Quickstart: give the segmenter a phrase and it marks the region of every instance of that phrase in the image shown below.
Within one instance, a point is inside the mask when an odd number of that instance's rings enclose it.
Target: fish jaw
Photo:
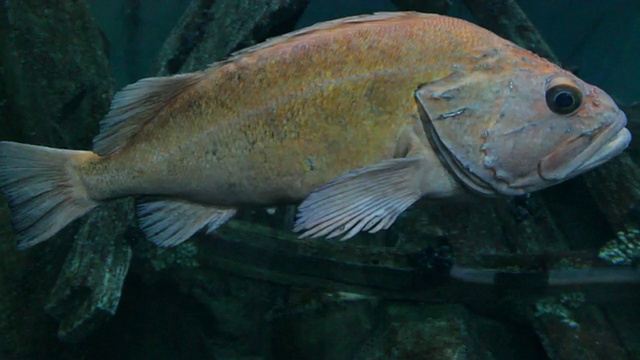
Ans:
[[[553,182],[562,181],[576,176],[593,169],[601,165],[615,157],[624,151],[628,146],[632,138],[630,131],[625,127],[627,120],[625,114],[619,111],[618,116],[609,127],[601,131],[597,140],[592,143],[587,147],[572,161],[560,170],[557,169],[555,165],[554,153],[542,159],[539,164],[538,171],[540,177],[545,180]],[[574,139],[573,143],[579,142],[582,138],[593,136],[591,133],[585,133]]]

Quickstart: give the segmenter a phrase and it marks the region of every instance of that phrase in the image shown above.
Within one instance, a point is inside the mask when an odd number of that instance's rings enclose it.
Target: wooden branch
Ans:
[[[391,0],[400,10],[409,10],[427,13],[431,13],[446,14],[450,8],[452,4],[452,0]]]
[[[499,35],[514,42],[519,45],[557,64],[561,64],[559,60],[536,28],[531,22],[527,16],[517,4],[515,0],[463,0],[464,3],[478,20],[481,25],[493,31]]]
[[[270,0],[266,1],[252,0],[193,0],[166,41],[161,50],[157,67],[157,75],[169,75],[181,72],[188,72],[202,69],[214,62],[225,58],[232,52],[287,32],[293,29],[298,19],[308,4],[308,0]]]

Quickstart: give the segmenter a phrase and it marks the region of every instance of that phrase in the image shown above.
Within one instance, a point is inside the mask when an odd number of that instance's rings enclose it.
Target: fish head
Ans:
[[[610,96],[600,89],[583,81],[574,75],[540,58],[519,56],[518,62],[509,64],[495,60],[477,64],[469,71],[458,71],[434,83],[422,85],[415,94],[424,127],[431,143],[444,163],[459,180],[470,189],[485,195],[519,195],[542,189],[572,178],[604,163],[622,152],[632,139],[626,127],[627,118]]]

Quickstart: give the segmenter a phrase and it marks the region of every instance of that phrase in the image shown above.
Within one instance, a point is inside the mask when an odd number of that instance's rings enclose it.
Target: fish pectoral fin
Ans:
[[[423,195],[420,185],[427,165],[427,160],[419,156],[393,159],[356,170],[332,181],[312,192],[299,206],[294,231],[304,231],[299,237],[317,237],[324,236],[331,238],[346,233],[341,240],[346,240],[361,231],[372,233],[389,228],[399,215]]]
[[[204,71],[165,77],[158,77],[142,79],[135,83],[125,87],[114,96],[110,110],[106,116],[100,123],[100,131],[93,141],[93,151],[101,156],[106,156],[117,152],[121,149],[150,122],[154,119],[161,110],[172,103],[175,99],[204,78]]]
[[[141,197],[137,205],[137,213],[141,228],[146,235],[147,239],[160,246],[169,247],[178,245],[185,241],[200,229],[207,227],[207,234],[226,222],[238,211],[232,208],[224,208],[196,203],[173,198]]]

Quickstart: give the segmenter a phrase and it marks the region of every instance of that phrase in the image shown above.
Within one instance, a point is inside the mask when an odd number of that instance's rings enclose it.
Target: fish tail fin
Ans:
[[[96,201],[90,199],[78,173],[79,166],[89,157],[97,156],[91,152],[67,150],[3,141],[0,145],[0,193],[7,199],[11,211],[14,230],[18,235],[18,249],[25,249],[48,239],[74,220],[85,214],[97,205]]]

